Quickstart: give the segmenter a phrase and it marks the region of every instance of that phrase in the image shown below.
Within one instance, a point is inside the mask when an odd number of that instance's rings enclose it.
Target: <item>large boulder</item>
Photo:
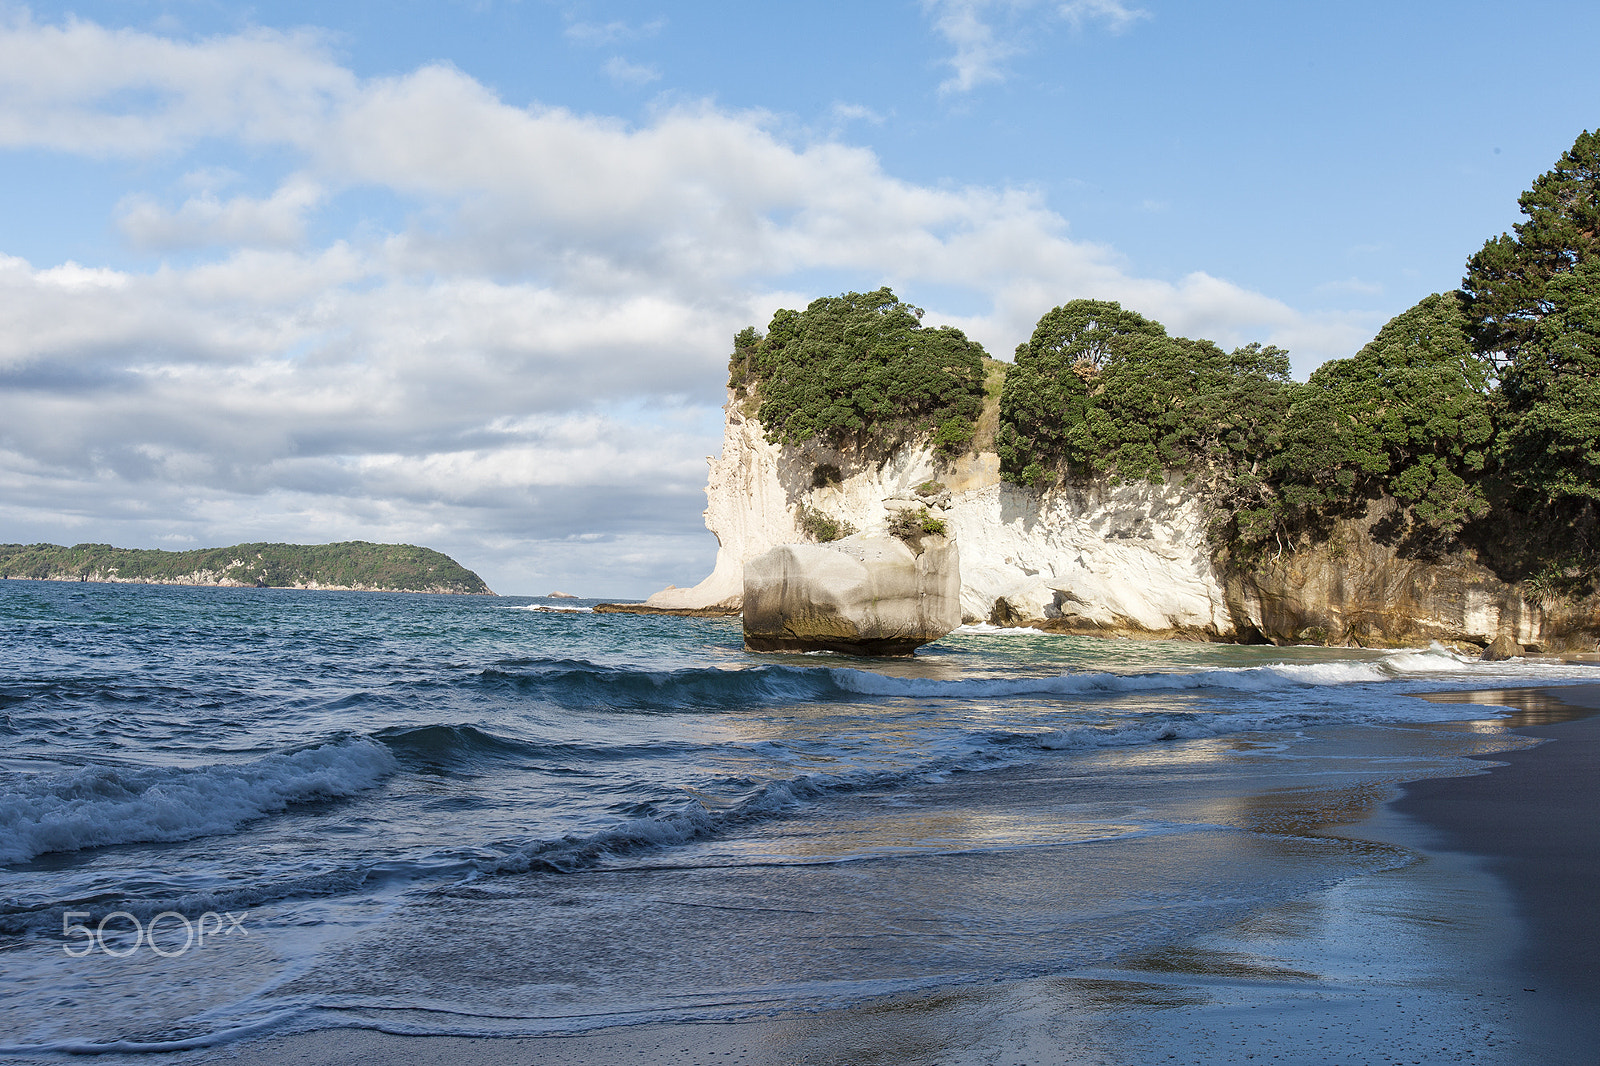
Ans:
[[[804,651],[827,650],[860,655],[907,655],[920,645],[939,639],[961,624],[959,559],[955,543],[942,536],[925,536],[909,544],[893,536],[860,534],[825,544],[782,544],[744,563],[743,613],[746,648],[758,651]]]

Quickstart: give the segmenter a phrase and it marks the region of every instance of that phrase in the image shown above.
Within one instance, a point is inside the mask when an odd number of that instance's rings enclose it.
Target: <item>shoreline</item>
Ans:
[[[1411,782],[1361,820],[1320,830],[1327,835],[1398,844],[1419,857],[1411,866],[1363,876],[1301,899],[1271,906],[1244,923],[1090,969],[1028,979],[936,988],[830,1010],[785,1011],[733,1021],[654,1023],[543,1037],[414,1036],[363,1029],[330,1029],[258,1039],[175,1055],[169,1061],[312,1066],[318,1064],[536,1063],[593,1066],[603,1063],[882,1063],[902,1066],[1078,1062],[1120,1066],[1147,1063],[1457,1061],[1496,1063],[1590,1063],[1596,1042],[1596,978],[1585,971],[1600,916],[1572,892],[1595,894],[1600,848],[1592,821],[1598,783],[1566,776],[1600,762],[1600,684],[1447,695],[1442,701],[1522,706],[1500,726],[1548,743],[1471,759],[1489,764],[1482,774]],[[1471,720],[1438,728],[1473,729]]]

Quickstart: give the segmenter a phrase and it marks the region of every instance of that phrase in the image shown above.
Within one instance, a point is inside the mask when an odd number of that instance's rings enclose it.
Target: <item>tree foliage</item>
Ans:
[[[1584,131],[1551,171],[1542,174],[1518,200],[1525,221],[1514,225],[1515,236],[1504,234],[1490,240],[1468,260],[1463,286],[1470,333],[1478,349],[1513,367],[1529,344],[1535,341],[1540,323],[1555,309],[1548,291],[1553,278],[1575,272],[1581,265],[1600,257],[1600,134]]]
[[[1433,294],[1390,321],[1355,357],[1324,363],[1296,393],[1284,426],[1281,449],[1274,459],[1284,511],[1296,517],[1352,505],[1380,492],[1392,495],[1408,506],[1412,520],[1439,533],[1453,534],[1487,510],[1483,476],[1493,434],[1489,395],[1492,369],[1487,359],[1473,349],[1467,334],[1461,293]]]
[[[1205,469],[1208,473],[1251,469],[1268,449],[1287,405],[1288,359],[1282,350],[1254,344],[1228,353],[1210,341],[1168,336],[1163,326],[1113,302],[1078,300],[1053,310],[1043,318],[1006,379],[1000,407],[1001,427],[996,440],[1003,474],[1018,482],[1036,484],[1061,476],[1106,474],[1125,479],[1158,478],[1164,470]]]
[[[1000,401],[1000,427],[996,441],[1003,474],[1017,483],[1039,483],[1053,477],[1062,464],[1082,464],[1092,449],[1088,441],[1072,439],[1089,411],[1091,384],[1121,338],[1133,337],[1165,338],[1165,327],[1111,301],[1079,299],[1048,311],[1039,321],[1029,341],[1017,348],[1013,365],[1007,373]]]
[[[1552,279],[1545,294],[1549,310],[1507,374],[1502,389],[1504,404],[1499,452],[1507,481],[1527,506],[1553,506],[1578,500],[1600,500],[1600,260],[1590,260],[1572,272]]]
[[[730,387],[759,397],[758,415],[771,441],[796,444],[822,439],[834,445],[894,442],[927,433],[942,454],[959,454],[971,440],[983,400],[983,348],[953,327],[923,327],[921,310],[901,301],[886,287],[869,294],[851,293],[815,300],[804,311],[778,310],[762,338],[752,327],[737,334],[730,364]]]

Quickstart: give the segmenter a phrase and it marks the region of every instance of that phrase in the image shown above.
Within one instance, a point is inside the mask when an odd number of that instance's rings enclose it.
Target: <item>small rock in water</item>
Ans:
[[[578,599],[576,595],[560,591],[553,591],[545,595],[547,599]]]

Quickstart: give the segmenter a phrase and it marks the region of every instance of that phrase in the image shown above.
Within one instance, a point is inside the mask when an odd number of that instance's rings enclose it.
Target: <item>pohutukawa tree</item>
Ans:
[[[771,441],[798,444],[822,438],[836,446],[848,443],[893,445],[925,433],[943,455],[959,454],[972,439],[983,402],[983,348],[954,327],[925,327],[920,321],[924,311],[901,301],[886,287],[867,294],[851,293],[815,300],[803,311],[782,309],[775,313],[763,338],[752,327],[737,334],[730,364],[730,385],[739,397],[753,388],[759,400],[758,416]]]
[[[1541,322],[1555,309],[1549,287],[1553,278],[1575,272],[1582,264],[1600,258],[1600,134],[1584,131],[1553,169],[1540,176],[1518,201],[1526,221],[1514,225],[1514,235],[1504,234],[1490,240],[1469,259],[1463,285],[1468,330],[1478,350],[1491,356],[1500,366],[1514,368],[1529,344],[1534,342]]]

